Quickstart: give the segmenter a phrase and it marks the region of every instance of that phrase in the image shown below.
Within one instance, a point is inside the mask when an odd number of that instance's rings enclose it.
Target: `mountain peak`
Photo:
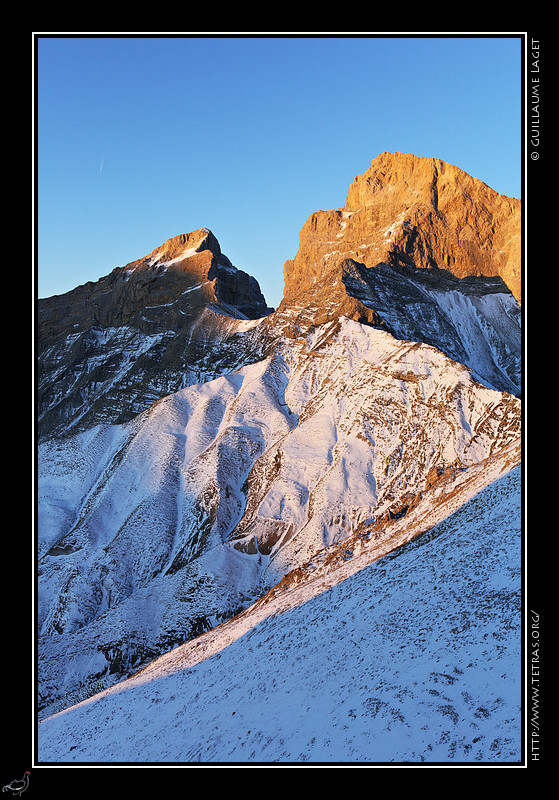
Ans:
[[[218,240],[208,228],[201,228],[194,231],[172,237],[143,257],[115,269],[95,282],[88,282],[62,295],[38,300],[39,337],[43,343],[99,325],[103,328],[131,325],[148,332],[184,324],[192,314],[211,303],[218,310],[233,317],[255,319],[270,312],[256,279],[239,269],[222,253]],[[164,318],[159,318],[164,311]]]
[[[186,258],[199,252],[207,250],[217,258],[221,258],[222,254],[219,243],[212,231],[207,228],[201,228],[189,233],[183,233],[172,237],[168,239],[161,245],[153,250],[146,258],[149,259],[173,259]]]
[[[257,281],[245,272],[236,268],[222,252],[218,240],[208,228],[201,229],[171,237],[146,256],[115,269],[97,281],[84,284],[65,294],[38,300],[38,351],[40,370],[39,437],[62,434],[100,422],[129,419],[164,394],[171,393],[188,384],[234,368],[246,355],[234,334],[251,329],[252,322],[270,313]]]
[[[355,178],[349,189],[345,208],[315,212],[308,218],[300,232],[298,253],[284,264],[285,292],[274,320],[287,336],[296,336],[342,316],[383,330],[400,340],[421,342],[438,348],[450,358],[466,365],[477,379],[494,388],[519,396],[521,379],[520,300],[520,201],[500,195],[482,182],[442,160],[399,153],[383,153],[373,160],[369,169]]]
[[[355,177],[347,196],[347,208],[357,208],[368,204],[370,197],[377,191],[386,188],[401,194],[408,188],[412,194],[416,203],[418,197],[433,199],[431,190],[434,185],[438,193],[440,188],[448,190],[451,185],[466,193],[481,194],[492,202],[499,204],[499,198],[511,200],[513,206],[521,201],[501,195],[483,182],[456,166],[436,157],[426,157],[397,151],[382,153],[372,160],[369,168],[362,174]]]
[[[501,278],[519,303],[521,296],[521,201],[500,194],[462,170],[437,158],[420,157],[410,154],[384,152],[375,158],[363,174],[356,176],[349,188],[345,207],[335,210],[314,212],[308,219],[300,232],[299,249],[294,259],[286,262],[284,269],[285,284],[284,301],[291,302],[310,289],[335,282],[333,275],[340,273],[340,264],[349,257],[371,269],[381,263],[423,269],[444,269],[459,278],[470,277]]]

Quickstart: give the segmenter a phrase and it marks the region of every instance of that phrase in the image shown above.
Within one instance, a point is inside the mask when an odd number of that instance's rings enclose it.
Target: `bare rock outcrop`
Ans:
[[[84,284],[67,293],[38,301],[38,436],[66,435],[102,422],[122,422],[131,418],[161,397],[183,387],[237,368],[247,359],[257,358],[259,346],[252,347],[251,324],[271,312],[255,279],[232,265],[210,230],[204,228],[169,239],[146,256],[113,270],[97,281]]]
[[[373,160],[369,169],[355,178],[348,191],[345,207],[337,210],[317,211],[310,216],[300,232],[299,249],[294,259],[286,262],[284,267],[285,287],[283,306],[303,298],[307,303],[315,296],[318,300],[326,287],[329,291],[339,284],[342,262],[349,257],[369,268],[383,262],[393,266],[413,266],[417,268],[446,270],[456,277],[500,277],[520,304],[521,298],[521,200],[499,194],[483,183],[456,167],[436,158],[426,158],[397,152],[381,154]]]
[[[235,268],[221,250],[217,239],[210,230],[204,228],[173,237],[144,257],[117,268],[97,281],[85,283],[64,294],[38,300],[38,332],[41,345],[95,326],[102,328],[131,326],[146,333],[185,327],[209,304],[233,317],[256,319],[270,312],[257,282],[252,276]]]

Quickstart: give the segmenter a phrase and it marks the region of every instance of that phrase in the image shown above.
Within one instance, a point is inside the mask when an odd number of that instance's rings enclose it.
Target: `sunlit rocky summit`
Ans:
[[[66,295],[38,301],[38,563],[39,711],[42,718],[84,699],[110,687],[161,656],[192,668],[192,646],[209,635],[214,649],[239,618],[245,631],[259,624],[264,609],[298,607],[300,600],[320,595],[458,513],[467,526],[469,503],[519,466],[521,424],[520,201],[500,195],[457,168],[436,159],[384,152],[351,184],[344,209],[314,212],[301,229],[299,251],[284,266],[285,292],[278,310],[269,309],[255,280],[231,264],[208,229],[173,237],[152,253]],[[492,631],[507,629],[512,648],[519,633],[518,570],[503,567],[502,608],[492,622]],[[44,759],[70,757],[58,738]],[[518,483],[508,481],[506,508],[515,507]],[[321,760],[348,760],[352,754],[325,750]],[[477,746],[474,759],[491,760],[491,752]],[[467,563],[455,573],[467,582]],[[427,584],[417,595],[430,597]],[[210,746],[210,760],[221,760]]]
[[[270,312],[256,280],[243,271],[236,269],[222,252],[215,236],[207,228],[173,237],[145,257],[113,270],[105,277],[78,287],[63,295],[39,300],[38,307],[38,407],[38,431],[41,438],[87,428],[97,422],[119,422],[128,420],[160,397],[237,365],[236,334],[250,327],[250,322]],[[207,345],[209,340],[216,345],[210,356]]]
[[[368,170],[356,177],[349,188],[345,208],[313,213],[301,229],[299,253],[285,265],[285,304],[296,300],[323,280],[324,275],[337,274],[344,259],[351,259],[371,268],[383,263],[395,267],[412,267],[435,271],[430,274],[432,286],[448,271],[457,278],[485,277],[494,280],[492,285],[504,287],[499,278],[520,303],[521,296],[521,200],[500,195],[485,184],[452,165],[435,158],[423,158],[401,153],[383,153],[373,160]]]

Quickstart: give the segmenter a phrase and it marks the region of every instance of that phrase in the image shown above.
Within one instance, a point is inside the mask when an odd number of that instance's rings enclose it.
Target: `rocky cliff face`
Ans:
[[[284,270],[285,282],[284,304],[298,301],[303,295],[319,297],[326,287],[339,283],[339,265],[348,257],[370,268],[380,263],[426,269],[444,270],[459,278],[470,276],[500,277],[516,299],[521,300],[521,200],[503,196],[456,167],[435,158],[424,158],[402,153],[383,153],[373,160],[368,170],[355,178],[348,191],[345,207],[337,210],[314,212],[301,229],[299,251],[293,260],[286,262]]]
[[[147,334],[170,330],[176,331],[188,325],[201,309],[211,304],[216,310],[234,317],[253,319],[261,317],[270,311],[255,279],[246,273],[236,269],[222,252],[215,236],[207,228],[173,237],[144,257],[114,270],[96,282],[89,282],[63,295],[39,300],[38,306],[38,336],[41,344],[47,345],[63,336],[69,336],[94,327],[107,328],[131,326]]]
[[[398,153],[383,153],[350,185],[344,209],[314,212],[301,229],[298,253],[284,265],[285,292],[277,313],[269,319],[269,325],[280,325],[284,335],[298,336],[311,328],[342,316],[388,331],[397,338],[432,344],[454,360],[468,366],[475,377],[491,387],[521,395],[521,237],[521,201],[503,196],[461,170],[442,161]]]
[[[190,384],[230,371],[256,355],[249,332],[253,322],[271,312],[254,277],[235,268],[222,252],[215,236],[205,228],[168,240],[145,257],[118,268],[96,282],[87,283],[63,295],[38,301],[38,428],[40,438],[83,430],[99,422],[124,422],[146,408],[157,399]]]

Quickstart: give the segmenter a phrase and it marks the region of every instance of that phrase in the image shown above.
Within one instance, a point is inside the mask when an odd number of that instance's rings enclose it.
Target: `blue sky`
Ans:
[[[300,229],[312,211],[343,207],[349,185],[383,150],[438,157],[459,167],[503,194],[520,197],[522,164],[521,139],[522,66],[520,37],[398,36],[273,37],[39,37],[36,68],[37,296],[60,294],[147,254],[171,236],[209,227],[234,265],[256,276],[269,304],[277,307],[283,293],[283,263],[296,254]]]

